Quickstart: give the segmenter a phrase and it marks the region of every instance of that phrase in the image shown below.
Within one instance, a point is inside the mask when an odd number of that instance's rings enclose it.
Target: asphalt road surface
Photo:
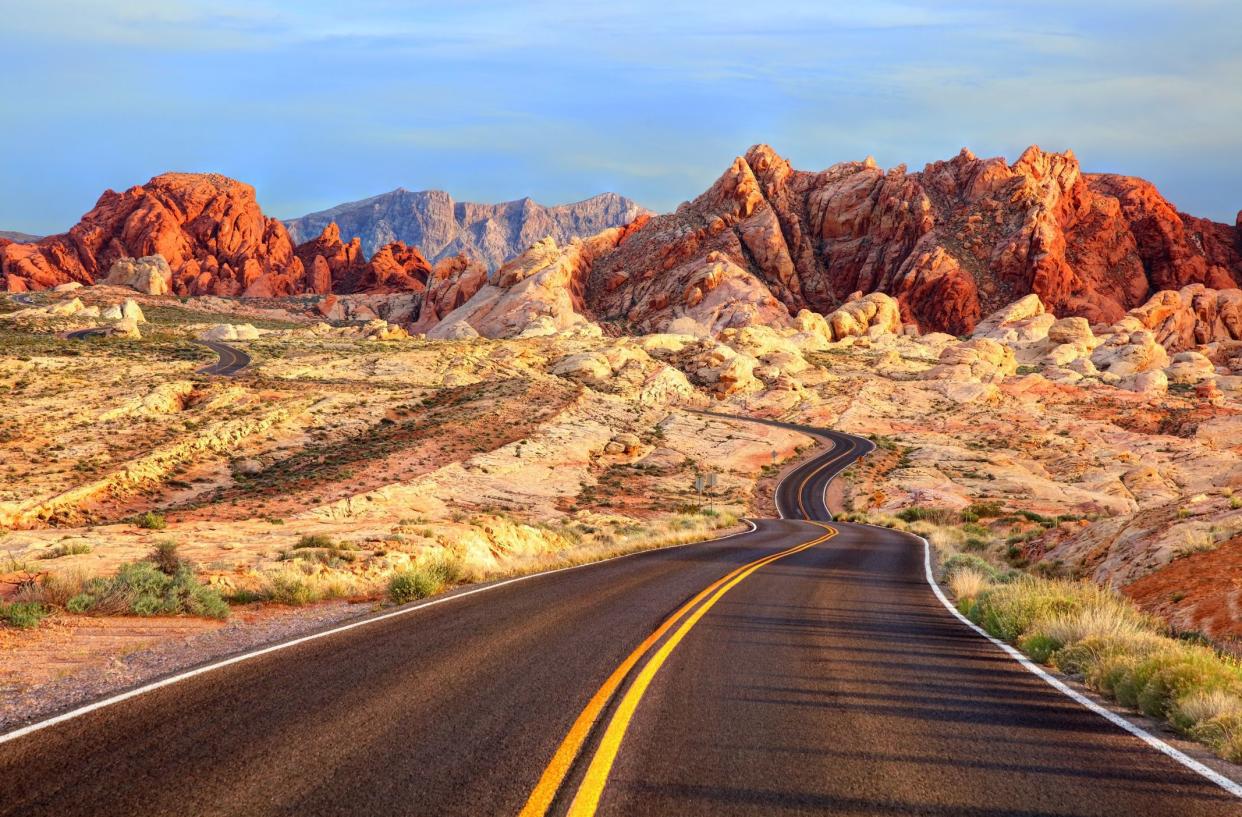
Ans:
[[[787,475],[776,495],[785,519],[756,521],[754,532],[494,585],[210,671],[0,743],[0,815],[511,815],[515,814],[700,815],[1153,815],[1242,815],[1234,797],[1052,689],[945,611],[924,581],[921,543],[906,535],[859,526],[805,521],[826,518],[822,491],[828,476],[870,449],[866,440],[827,433],[833,447]]]
[[[108,334],[108,329],[103,327],[94,327],[90,328],[71,331],[66,334],[66,339],[77,340],[83,339],[94,336],[102,336]]]
[[[233,376],[251,364],[251,357],[245,352],[219,341],[204,340],[196,342],[208,347],[218,355],[219,359],[217,363],[199,369],[197,373],[220,376]]]

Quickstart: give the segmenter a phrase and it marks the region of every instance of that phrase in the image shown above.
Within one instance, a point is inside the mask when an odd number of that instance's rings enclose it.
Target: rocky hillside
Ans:
[[[360,239],[362,251],[369,256],[387,244],[397,241],[418,246],[433,262],[462,253],[495,269],[544,237],[551,236],[560,243],[595,234],[607,228],[627,224],[646,211],[634,202],[614,193],[606,193],[575,203],[549,207],[538,204],[529,198],[497,204],[457,202],[445,191],[411,191],[400,188],[388,193],[345,204],[285,222],[295,242],[309,241],[332,223],[337,224],[346,240]]]
[[[785,326],[802,307],[826,314],[856,292],[884,292],[898,298],[904,322],[956,334],[969,333],[982,316],[1033,292],[1059,316],[1081,316],[1096,324],[1112,324],[1157,292],[1199,283],[1214,289],[1234,289],[1242,279],[1242,229],[1178,213],[1149,183],[1132,177],[1083,174],[1073,153],[1049,153],[1032,146],[1012,165],[1000,158],[978,159],[968,151],[910,174],[903,165],[884,171],[872,161],[842,163],[820,172],[797,171],[768,147],[760,144],[738,159],[707,192],[670,214],[639,220],[624,232],[612,231],[609,247],[593,246],[585,264],[580,249],[569,247],[581,307],[592,318],[631,331],[657,331],[682,318],[713,332],[758,322]],[[536,247],[528,252],[546,257],[548,247]]]

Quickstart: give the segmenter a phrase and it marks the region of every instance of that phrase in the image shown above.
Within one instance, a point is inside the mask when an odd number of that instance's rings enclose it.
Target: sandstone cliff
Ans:
[[[623,226],[645,212],[637,203],[616,194],[606,193],[575,203],[549,207],[538,204],[529,198],[498,204],[457,203],[444,191],[411,191],[400,189],[285,222],[294,241],[307,242],[331,223],[336,223],[345,237],[359,239],[364,253],[373,254],[395,241],[418,246],[432,262],[460,254],[482,261],[492,271],[548,235],[562,245],[577,237],[587,237],[611,227]]]

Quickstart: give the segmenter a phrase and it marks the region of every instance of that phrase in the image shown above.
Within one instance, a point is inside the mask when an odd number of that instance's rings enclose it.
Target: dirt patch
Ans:
[[[1214,639],[1227,640],[1242,646],[1242,537],[1237,537],[1211,550],[1176,559],[1161,569],[1125,587],[1122,591],[1144,608],[1166,619],[1178,629],[1201,632]]]

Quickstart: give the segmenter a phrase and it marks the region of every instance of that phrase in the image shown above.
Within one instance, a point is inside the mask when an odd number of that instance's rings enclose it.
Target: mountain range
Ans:
[[[166,174],[120,194],[109,190],[70,232],[28,244],[0,245],[0,270],[8,290],[47,288],[71,280],[92,284],[120,257],[162,254],[172,270],[171,291],[184,295],[279,296],[305,293],[422,291],[436,319],[466,304],[490,283],[491,289],[463,315],[476,328],[514,325],[494,310],[512,308],[548,315],[564,310],[627,331],[658,331],[683,318],[713,332],[754,323],[788,325],[801,308],[827,314],[856,293],[883,292],[896,298],[904,322],[957,334],[970,332],[982,316],[1033,292],[1055,312],[1110,324],[1157,292],[1194,284],[1230,290],[1242,282],[1242,212],[1233,226],[1182,214],[1142,178],[1084,173],[1074,155],[1029,148],[1016,161],[977,158],[968,150],[912,173],[902,166],[883,170],[872,160],[840,163],[822,171],[798,171],[766,145],[757,145],[738,157],[710,189],[672,214],[652,215],[609,193],[577,204],[545,209],[528,200],[497,205],[455,204],[446,193],[398,191],[285,223],[263,215],[250,186],[215,174]],[[436,301],[450,291],[451,304]]]
[[[561,243],[591,235],[609,227],[623,225],[647,211],[636,203],[615,193],[603,193],[579,202],[548,207],[527,198],[498,204],[456,202],[447,192],[437,190],[413,191],[400,188],[387,193],[345,204],[284,222],[294,243],[310,241],[335,222],[344,241],[360,238],[362,251],[369,257],[393,241],[416,247],[433,262],[462,253],[494,270],[541,238],[551,236]]]
[[[36,235],[16,231],[0,230],[0,238],[12,242],[22,243],[38,241],[41,237]]]

